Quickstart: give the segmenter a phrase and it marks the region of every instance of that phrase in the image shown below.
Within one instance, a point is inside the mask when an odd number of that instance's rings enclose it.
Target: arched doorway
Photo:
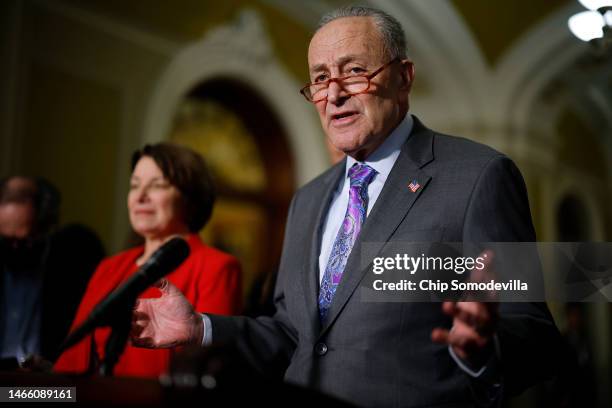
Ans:
[[[215,178],[217,187],[217,202],[211,220],[202,233],[204,240],[212,245],[235,255],[242,263],[244,278],[243,282],[247,311],[257,309],[271,290],[274,275],[281,252],[285,219],[289,203],[295,187],[294,163],[286,134],[274,112],[262,98],[247,85],[234,79],[218,77],[199,84],[190,91],[179,104],[176,111],[169,137],[172,141],[189,146],[202,154],[207,161]]]

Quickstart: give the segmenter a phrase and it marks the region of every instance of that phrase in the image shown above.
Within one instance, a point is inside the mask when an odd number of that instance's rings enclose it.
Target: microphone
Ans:
[[[188,257],[190,250],[188,244],[184,239],[176,237],[171,239],[154,252],[135,274],[130,277],[123,285],[116,289],[95,307],[87,319],[66,338],[60,348],[60,353],[77,343],[96,327],[110,325],[115,320],[125,317],[125,313],[130,312],[137,297],[151,285],[175,269]]]

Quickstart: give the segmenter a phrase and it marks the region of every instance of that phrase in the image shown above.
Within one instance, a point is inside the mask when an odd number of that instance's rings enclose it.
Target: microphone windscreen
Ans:
[[[146,275],[149,282],[154,282],[160,279],[164,276],[178,267],[189,255],[190,251],[189,246],[185,240],[176,236],[165,243],[150,256],[149,260],[139,269]]]

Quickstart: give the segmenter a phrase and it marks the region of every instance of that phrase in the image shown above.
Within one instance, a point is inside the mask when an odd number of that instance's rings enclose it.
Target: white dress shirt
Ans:
[[[377,173],[368,186],[368,199],[367,216],[373,207],[399,155],[402,146],[412,132],[413,120],[409,113],[377,149],[361,163],[367,165],[374,169]],[[348,171],[357,162],[354,158],[347,156],[345,171],[345,176],[341,180],[334,193],[330,207],[324,224],[319,257],[319,283],[323,278],[327,263],[335,240],[346,214],[349,198],[350,183],[348,179]]]

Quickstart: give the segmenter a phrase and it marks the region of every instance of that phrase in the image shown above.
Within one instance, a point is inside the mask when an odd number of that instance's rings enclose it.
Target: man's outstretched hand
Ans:
[[[456,355],[473,367],[482,367],[486,362],[493,352],[492,338],[495,333],[498,316],[498,304],[495,300],[496,295],[492,293],[487,296],[487,302],[469,301],[453,302],[449,301],[442,303],[442,309],[445,314],[453,317],[453,324],[450,330],[439,328],[432,329],[431,337],[434,342],[448,344]],[[494,255],[490,250],[480,255],[485,258],[484,268],[480,270],[472,270],[470,282],[486,282],[492,278],[491,263]],[[470,298],[468,293],[466,301]]]
[[[155,286],[161,291],[161,297],[154,299],[138,299],[134,310],[132,320],[131,340],[132,344],[139,347],[154,348],[166,348],[190,344],[201,344],[204,330],[202,317],[194,311],[193,307],[180,291],[166,279],[162,279]]]
[[[451,346],[456,356],[467,362],[474,367],[483,367],[493,351],[492,346],[492,338],[495,332],[495,323],[497,319],[497,313],[496,304],[479,302],[444,302],[442,306],[444,313],[453,317],[453,325],[451,329],[436,328],[432,332],[432,341],[440,343],[445,343]]]

